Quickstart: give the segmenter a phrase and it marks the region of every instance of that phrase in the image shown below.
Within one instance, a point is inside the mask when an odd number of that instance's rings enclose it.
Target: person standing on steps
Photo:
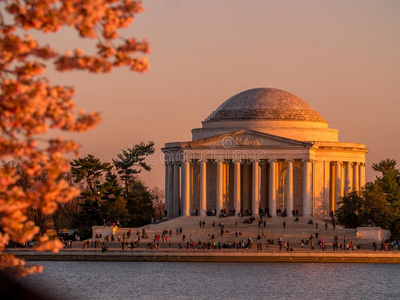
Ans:
[[[269,245],[268,240],[266,243],[265,250],[269,250]]]
[[[286,222],[284,220],[283,225],[284,230],[286,227]]]

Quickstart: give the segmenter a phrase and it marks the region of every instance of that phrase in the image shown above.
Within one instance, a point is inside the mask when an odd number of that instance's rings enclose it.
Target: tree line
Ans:
[[[156,187],[152,189],[148,188],[138,176],[142,170],[150,171],[151,167],[146,161],[146,157],[154,153],[154,142],[141,143],[122,151],[112,163],[104,162],[92,155],[72,160],[70,164],[70,171],[62,175],[63,179],[68,181],[70,185],[77,187],[82,192],[71,201],[57,204],[59,208],[52,214],[44,214],[39,208],[33,207],[28,208],[28,217],[40,227],[40,231],[43,233],[52,228],[59,234],[62,229],[76,229],[82,238],[89,238],[91,234],[91,227],[105,224],[118,224],[124,227],[138,227],[151,223],[153,219],[162,219],[164,212],[164,192]],[[23,180],[23,175],[20,183],[26,190],[33,187]],[[35,179],[46,181],[46,174]]]

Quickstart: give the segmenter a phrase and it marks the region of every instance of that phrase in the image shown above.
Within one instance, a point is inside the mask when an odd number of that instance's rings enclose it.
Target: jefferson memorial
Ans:
[[[226,100],[202,122],[202,127],[192,129],[192,141],[166,143],[162,150],[165,158],[165,194],[167,217],[173,217],[195,215],[205,216],[211,212],[217,215],[228,210],[233,215],[243,214],[256,216],[267,211],[271,216],[276,216],[277,212],[284,211],[289,215],[297,213],[301,216],[325,217],[337,210],[340,197],[352,191],[357,191],[365,185],[365,158],[368,151],[364,144],[344,142],[340,142],[338,129],[329,128],[328,123],[324,118],[302,99],[288,92],[272,88],[256,88],[239,93]]]

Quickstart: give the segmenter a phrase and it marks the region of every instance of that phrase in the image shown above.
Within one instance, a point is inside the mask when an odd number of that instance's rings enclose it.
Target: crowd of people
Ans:
[[[203,240],[199,239],[196,241],[193,233],[186,233],[182,227],[177,227],[174,231],[165,229],[160,232],[155,232],[154,236],[150,238],[145,229],[136,231],[136,238],[130,230],[125,233],[108,235],[103,238],[101,234],[97,234],[95,240],[84,242],[83,249],[94,248],[100,248],[104,251],[107,251],[109,243],[121,243],[121,249],[124,250],[138,248],[142,246],[142,240],[145,240],[146,249],[174,248],[180,250],[192,250],[199,249],[204,250],[239,249],[255,249],[258,251],[267,251],[271,249],[277,249],[280,251],[295,251],[296,248],[314,250],[319,249],[323,251],[329,250],[338,251],[353,251],[361,249],[361,245],[353,243],[344,236],[340,241],[338,235],[334,235],[332,240],[328,241],[318,233],[319,223],[311,219],[307,222],[317,229],[315,235],[311,235],[306,239],[302,239],[299,244],[289,240],[284,240],[281,236],[276,240],[267,238],[262,228],[267,228],[268,211],[266,215],[259,215],[258,224],[259,234],[254,238],[250,237],[242,238],[242,232],[234,229],[226,232],[224,221],[218,224],[214,221],[206,227],[206,220],[199,220],[199,230],[208,230],[211,232],[205,234],[201,234]],[[400,250],[400,244],[398,240],[390,243],[383,242],[379,245],[375,241],[371,247],[376,251],[381,250],[383,251]],[[257,220],[253,215],[245,218],[240,218],[235,221],[235,228],[238,224],[238,220],[245,224],[252,224]],[[331,224],[324,222],[324,228],[326,232],[330,225],[335,231],[335,220],[333,215]],[[233,235],[231,240],[222,239],[227,232]],[[283,221],[283,229],[287,227],[286,221]],[[297,215],[297,211],[292,211],[293,216]],[[217,238],[218,230],[220,238]],[[65,248],[71,247],[66,244]],[[284,215],[284,211],[279,214]],[[205,240],[204,236],[209,236]],[[219,227],[217,232],[214,230]],[[175,236],[172,241],[173,233]],[[256,247],[252,246],[255,242]]]

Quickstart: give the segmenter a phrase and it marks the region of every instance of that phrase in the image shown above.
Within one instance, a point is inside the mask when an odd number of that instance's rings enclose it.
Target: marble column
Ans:
[[[165,193],[165,197],[164,210],[168,211],[167,212],[167,216],[168,216],[168,212],[169,196],[169,185],[168,168],[168,162],[165,162],[165,187],[164,189]]]
[[[366,164],[362,163],[360,165],[360,189],[364,188],[365,186],[365,165]]]
[[[269,204],[269,211],[271,215],[272,216],[276,216],[276,195],[277,189],[276,178],[276,174],[277,162],[273,160],[269,162],[270,166],[269,179],[269,200],[268,198]]]
[[[285,195],[286,195],[285,200],[286,204],[285,206],[288,216],[292,216],[293,206],[293,161],[289,160],[287,160],[287,170],[286,179],[287,181]]]
[[[167,191],[168,195],[168,204],[167,213],[169,218],[171,218],[173,215],[173,207],[174,197],[173,192],[174,184],[173,180],[174,174],[174,170],[173,165],[172,163],[168,163],[168,187]]]
[[[325,214],[328,215],[331,210],[330,201],[331,198],[330,193],[330,170],[331,162],[329,161],[324,161],[324,171],[323,175],[324,179],[323,182],[324,206]]]
[[[217,177],[216,197],[216,207],[217,215],[218,217],[220,213],[223,205],[223,162],[221,161],[217,161]]]
[[[182,215],[185,216],[190,216],[190,170],[191,164],[190,166],[190,161],[183,161],[181,167],[181,188],[182,208]]]
[[[340,197],[344,197],[345,191],[345,179],[346,177],[344,165],[345,164],[341,163],[341,182],[340,193]]]
[[[346,194],[348,194],[352,191],[353,187],[352,180],[353,182],[353,175],[352,164],[351,162],[347,162],[346,167],[346,177],[345,188]]]
[[[173,214],[175,217],[179,216],[180,208],[180,169],[179,162],[175,162],[174,165],[174,180],[173,199]]]
[[[259,214],[259,163],[256,159],[252,163],[252,215],[254,216],[258,216]]]
[[[308,161],[304,161],[303,164],[303,216],[311,216],[312,214],[312,188],[311,190],[312,182],[312,162]]]
[[[334,211],[334,206],[336,194],[335,185],[336,181],[335,166],[335,162],[331,162],[330,165],[330,174],[329,191],[330,199],[329,204],[329,208],[328,212]]]
[[[353,187],[354,191],[359,191],[359,164],[360,163],[356,162],[352,165],[354,166],[353,171],[354,169],[353,174],[353,182],[354,186]]]
[[[241,175],[240,177],[241,168],[240,161],[233,161],[234,165],[234,204],[235,214],[236,216],[240,214],[241,212],[241,188],[240,190],[241,184]]]
[[[207,204],[206,199],[207,195],[206,184],[206,166],[207,162],[205,161],[200,161],[200,216],[206,216],[207,210]]]
[[[335,192],[333,201],[332,206],[332,210],[335,212],[338,206],[338,202],[341,196],[341,162],[337,162],[333,165],[335,166]]]

